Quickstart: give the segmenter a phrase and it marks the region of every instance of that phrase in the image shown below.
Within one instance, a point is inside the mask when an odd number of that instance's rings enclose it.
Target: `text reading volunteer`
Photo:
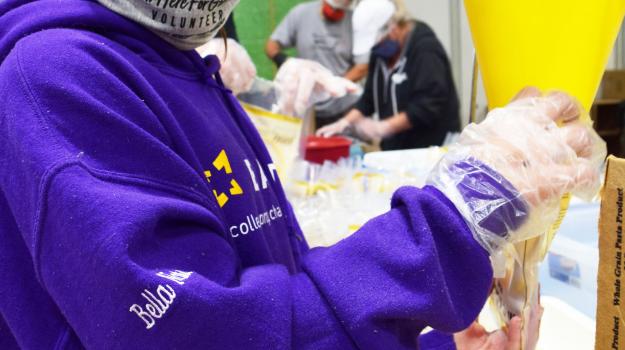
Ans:
[[[396,10],[388,25],[388,34],[372,49],[369,72],[363,94],[353,109],[338,121],[318,130],[318,134],[328,136],[352,130],[358,137],[367,140],[381,140],[381,149],[386,150],[420,148],[442,144],[448,132],[458,132],[460,127],[458,98],[452,77],[450,65],[445,50],[428,25],[413,19],[401,2],[395,2]],[[379,121],[371,118],[374,114],[379,115]]]
[[[501,241],[510,242],[525,234],[546,228],[563,192],[596,189],[599,166],[590,160],[602,149],[594,134],[576,122],[577,109],[565,94],[522,99],[506,109],[496,110],[483,124],[470,126],[437,169],[424,189],[408,187],[396,191],[389,212],[370,221],[352,236],[331,247],[309,250],[280,184],[273,163],[252,124],[219,77],[217,59],[207,64],[191,49],[208,41],[219,29],[238,1],[192,1],[186,2],[87,0],[4,0],[0,6],[0,154],[0,348],[49,349],[412,349],[455,344],[452,337],[439,333],[417,338],[426,325],[443,332],[457,332],[470,325],[483,305],[493,279],[489,256]],[[501,332],[483,338],[483,343],[498,337],[500,348],[518,345],[519,322],[511,322],[509,339]],[[468,209],[476,200],[501,203],[491,212],[482,212],[478,221]],[[455,337],[460,349],[468,343],[466,334]],[[479,193],[480,187],[489,189],[486,198]]]

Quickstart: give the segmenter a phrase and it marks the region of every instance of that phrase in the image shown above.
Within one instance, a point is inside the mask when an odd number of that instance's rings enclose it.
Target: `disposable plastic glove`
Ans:
[[[234,95],[249,91],[257,75],[256,68],[251,58],[245,48],[235,41],[229,38],[227,40],[227,51],[225,41],[221,38],[217,38],[196,49],[202,57],[212,54],[217,56],[221,63],[220,74],[225,86],[232,90]]]
[[[332,136],[346,133],[352,124],[345,119],[340,119],[340,120],[325,126],[317,130],[316,133],[317,136],[328,137]]]
[[[274,81],[278,97],[277,106],[277,111],[281,113],[294,116],[303,117],[308,109],[315,104],[329,99],[342,97],[350,93],[359,93],[361,89],[358,85],[348,80],[338,76],[333,75],[330,71],[317,62],[303,59],[293,58],[289,58],[280,68]]]
[[[558,216],[562,195],[571,193],[585,199],[591,199],[597,192],[600,184],[599,175],[606,153],[606,146],[590,125],[579,121],[580,108],[578,103],[565,93],[554,93],[544,97],[532,97],[536,90],[529,90],[521,93],[522,98],[505,107],[493,110],[482,123],[469,125],[431,173],[427,183],[441,190],[455,205],[466,221],[478,242],[493,255],[505,244],[518,242],[545,233]]]
[[[354,123],[354,129],[357,136],[361,139],[365,141],[375,141],[380,140],[392,134],[391,126],[388,121],[382,120],[374,120],[370,118],[363,118]]]

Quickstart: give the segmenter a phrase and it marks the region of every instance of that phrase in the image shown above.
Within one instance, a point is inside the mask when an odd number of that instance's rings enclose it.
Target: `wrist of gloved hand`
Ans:
[[[391,123],[387,120],[374,120],[370,118],[363,118],[355,122],[353,126],[355,132],[358,137],[366,141],[377,141],[392,135],[393,131]]]
[[[606,153],[605,144],[590,125],[578,120],[580,112],[577,103],[567,95],[559,93],[543,97],[528,98],[514,102],[506,107],[493,110],[482,123],[467,126],[458,139],[430,174],[427,183],[442,191],[454,204],[467,223],[477,241],[492,255],[498,254],[504,245],[516,243],[545,233],[553,224],[558,217],[562,197],[568,192],[590,200],[598,191],[601,165]]]
[[[456,207],[473,233],[475,238],[485,249],[491,253],[498,251],[510,238],[511,233],[520,229],[529,219],[529,206],[520,193],[513,185],[500,174],[474,157],[469,156],[465,158],[448,157],[439,163],[428,179],[428,184],[436,188],[444,194]]]
[[[345,118],[342,118],[337,121],[333,123],[320,128],[316,132],[316,136],[329,137],[345,133],[351,127],[352,123]]]

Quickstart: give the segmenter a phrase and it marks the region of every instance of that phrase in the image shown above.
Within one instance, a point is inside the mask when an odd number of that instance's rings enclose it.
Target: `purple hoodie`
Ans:
[[[427,326],[445,332],[459,331],[474,321],[488,294],[492,276],[488,255],[477,242],[452,204],[435,188],[402,188],[395,193],[389,212],[372,220],[352,236],[331,247],[309,250],[287,201],[270,158],[252,123],[216,75],[219,65],[215,58],[206,64],[193,52],[180,52],[150,32],[89,0],[4,0],[0,2],[0,277],[0,348],[51,349],[416,349],[420,331]],[[421,348],[453,349],[450,337],[421,336]]]

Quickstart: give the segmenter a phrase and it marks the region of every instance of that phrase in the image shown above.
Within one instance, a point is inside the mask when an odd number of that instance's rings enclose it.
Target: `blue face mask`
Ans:
[[[385,39],[379,43],[372,48],[372,53],[377,56],[387,61],[389,61],[395,57],[400,51],[400,45],[398,41],[390,39]]]

